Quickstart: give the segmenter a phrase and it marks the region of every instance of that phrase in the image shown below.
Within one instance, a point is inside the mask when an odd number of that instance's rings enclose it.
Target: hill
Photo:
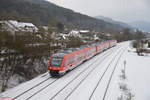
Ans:
[[[95,18],[100,19],[113,24],[118,25],[119,25],[126,28],[131,27],[129,25],[123,22],[117,21],[112,19],[108,17],[106,17],[99,15],[100,16],[95,16]]]
[[[150,22],[142,21],[133,21],[135,22],[131,22],[128,24],[135,28],[137,28],[141,30],[146,32],[150,32]]]
[[[104,20],[99,20],[89,16],[81,14],[65,8],[61,7],[58,6],[54,4],[44,0],[0,0],[0,20],[2,20],[13,19],[22,21],[31,22],[37,25],[42,25],[55,24],[59,22],[63,23],[64,24],[69,27],[73,28],[86,29],[108,32],[113,32],[120,31],[123,27],[119,25],[103,21]]]

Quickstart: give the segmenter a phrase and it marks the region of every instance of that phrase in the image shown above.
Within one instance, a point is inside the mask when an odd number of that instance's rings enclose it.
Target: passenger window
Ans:
[[[66,61],[65,64],[65,66],[66,66],[74,62],[74,56],[69,57]]]

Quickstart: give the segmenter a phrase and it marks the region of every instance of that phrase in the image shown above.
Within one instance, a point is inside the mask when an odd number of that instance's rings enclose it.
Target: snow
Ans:
[[[27,80],[23,77],[17,74],[14,74],[8,81],[8,88],[11,88],[17,86],[19,82],[20,83],[25,81]]]
[[[91,31],[87,30],[81,30],[78,32],[83,33],[87,33]]]
[[[68,36],[71,36],[80,37],[80,35],[79,31],[73,30],[70,32],[69,32]]]
[[[83,99],[84,100],[88,100],[88,99],[90,96],[95,87],[96,84],[94,83],[97,83],[103,74],[107,67],[106,62],[108,62],[108,59],[105,59],[101,64],[99,63],[96,65],[99,66],[95,71],[94,69],[94,72],[80,85],[71,96],[68,97],[69,100],[75,100],[75,99],[79,100]],[[98,94],[101,94],[103,92],[102,88],[98,89],[95,89],[98,91],[94,92],[94,93],[96,97],[93,97],[90,99],[94,100],[98,99],[103,100],[99,98],[101,97],[99,96],[103,96]],[[110,74],[109,71],[111,71],[113,67],[111,67],[111,68],[108,72],[108,74]],[[87,91],[89,92],[80,92],[81,90]],[[106,87],[106,85],[102,83],[103,84],[98,85],[100,86],[105,85]],[[105,83],[108,81],[103,81],[103,80],[101,81]],[[109,63],[110,61],[112,59],[109,59]],[[109,57],[112,58],[112,55]],[[105,79],[107,78],[102,78]]]
[[[24,31],[26,31],[33,32],[33,29],[36,33],[38,30],[38,28],[34,25],[31,23],[23,22],[19,22],[15,20],[9,20],[7,21],[2,21],[3,24],[4,22],[7,26],[7,29],[13,31],[21,31],[19,30]]]
[[[36,26],[31,23],[19,22],[18,22],[14,20],[8,20],[10,21],[7,21],[11,23],[17,27],[24,27],[27,26],[34,27]]]
[[[45,89],[41,92],[31,98],[32,100],[36,100],[40,98],[40,99],[47,100],[48,100],[52,97],[59,91],[65,87],[63,86],[67,86],[67,91],[64,91],[65,95],[61,95],[61,96],[65,97],[74,86],[73,84],[76,84],[80,82],[80,80],[81,80],[90,72],[93,67],[96,67],[94,66],[90,67],[92,68],[87,69],[85,73],[81,74],[81,76],[80,76],[76,79],[74,78],[82,72],[82,71],[86,69],[86,67],[92,63],[92,61],[96,60],[94,59],[93,58],[90,62],[83,64],[81,66],[80,65],[76,71],[76,69],[69,73],[65,76],[60,79],[56,82],[54,83],[56,84],[53,84]],[[99,60],[100,59],[102,55],[98,55]],[[68,82],[72,81],[73,81],[69,86]],[[60,98],[57,100],[63,100],[63,98],[61,97],[62,98],[57,97]],[[41,95],[40,97],[38,96]],[[74,99],[76,99],[75,97]]]
[[[41,75],[34,79],[30,81],[25,82],[19,85],[14,88],[10,89],[7,91],[1,94],[0,95],[1,98],[1,95],[5,95],[5,97],[14,97],[23,92],[31,88],[37,84],[38,83],[48,78],[49,77],[50,77],[48,73],[45,73]]]
[[[32,89],[26,93],[17,98],[16,100],[51,100],[49,99],[58,100],[102,100],[104,96],[105,91],[106,93],[105,100],[116,100],[122,95],[127,96],[127,93],[132,93],[130,94],[134,95],[133,100],[150,100],[150,77],[149,79],[150,72],[149,74],[150,66],[150,57],[149,55],[145,56],[139,56],[135,53],[135,49],[131,48],[129,44],[131,42],[122,42],[124,43],[119,43],[117,46],[110,49],[96,56],[84,63],[79,66],[62,77],[58,79],[56,78],[50,78],[50,77],[48,73],[46,73],[30,81],[24,83],[20,85],[1,94],[0,98],[3,97],[10,97],[12,98],[26,91],[39,83],[43,81],[43,83]],[[118,87],[121,85],[126,85],[127,89],[126,94]],[[125,71],[126,79],[122,79],[120,76],[122,75],[122,71],[124,68],[124,63],[125,65]],[[117,64],[117,62],[120,55],[125,49],[125,51]],[[111,80],[110,79],[113,69],[114,73]],[[104,56],[109,55],[109,57],[104,58],[106,57]],[[116,70],[114,70],[115,66],[116,64]],[[108,88],[107,93],[106,90],[107,86]],[[109,65],[109,67],[107,71],[106,70]],[[47,81],[44,81],[48,78],[49,78]],[[106,71],[105,75],[103,73]],[[108,85],[109,80],[110,84]],[[126,65],[125,63],[126,60]],[[92,91],[95,90],[94,92]],[[122,99],[125,100],[127,99]]]
[[[149,78],[150,74],[150,56],[139,56],[135,53],[131,52],[127,53],[129,52],[126,52],[127,65],[127,69],[128,81],[130,85],[134,90],[135,94],[135,100],[150,100],[150,76]]]
[[[128,85],[128,87],[132,93],[134,95],[133,100],[150,100],[150,82],[150,77],[149,79],[150,73],[149,74],[150,66],[150,56],[138,56],[135,52],[136,50],[130,46],[129,46],[127,50],[120,61],[118,65],[118,68],[115,74],[111,86],[112,87],[108,90],[112,90],[114,91],[109,91],[109,95],[107,99],[108,100],[116,100],[117,98],[120,94],[117,94],[120,92],[119,87],[119,83],[122,82],[118,76],[120,75],[122,68],[123,70],[124,65],[124,61],[126,61],[126,75],[127,79],[123,82]]]

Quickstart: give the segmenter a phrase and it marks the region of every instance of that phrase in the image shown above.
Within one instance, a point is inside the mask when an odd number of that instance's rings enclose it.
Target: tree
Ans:
[[[65,31],[64,30],[64,25],[60,22],[59,21],[56,25],[57,28],[59,32]]]
[[[74,47],[72,48],[79,47],[83,44],[82,40],[78,37],[75,37],[72,36],[68,37],[69,41],[68,40],[67,47],[69,48]]]
[[[14,71],[15,67],[18,63],[19,62],[18,58],[19,56],[17,54],[16,50],[14,49],[16,45],[15,42],[14,40],[13,42],[13,37],[15,36],[13,36],[8,32],[4,31],[0,33],[2,37],[1,38],[1,44],[2,44],[0,49],[2,49],[0,50],[4,52],[0,52],[1,56],[0,57],[4,60],[1,60],[0,72],[2,73],[0,73],[2,80],[3,78],[2,86],[2,90],[1,90],[2,92],[6,90],[4,89],[6,89],[8,80],[12,75]]]
[[[127,28],[123,29],[123,36],[124,40],[132,40],[133,38],[133,34],[131,33],[131,29],[130,28]]]
[[[7,87],[8,80],[9,80],[11,76],[12,76],[16,73],[20,73],[15,70],[21,67],[19,65],[25,64],[28,59],[32,59],[34,61],[36,59],[37,59],[42,62],[42,57],[46,55],[47,56],[49,56],[49,49],[46,43],[43,39],[40,38],[36,35],[38,33],[24,33],[16,34],[15,36],[15,40],[12,38],[14,37],[11,33],[3,31],[4,32],[0,32],[0,76],[1,76],[3,81],[2,84],[2,90],[0,91],[5,91],[5,90]],[[37,71],[35,70],[32,71],[27,72],[29,73],[24,73],[24,74],[29,76],[34,71],[34,73],[38,74],[36,75],[40,74],[35,72]],[[45,65],[45,72],[47,68]],[[34,76],[30,76],[30,79],[32,77]],[[23,35],[20,35],[21,34]],[[1,52],[2,51],[4,52]]]
[[[150,42],[148,42],[148,48],[150,48]]]
[[[136,30],[135,34],[136,32],[135,37],[136,40],[140,40],[144,38],[145,36],[142,31]]]
[[[116,39],[119,43],[120,42],[124,40],[124,35],[120,33],[116,34],[113,34],[112,38]]]

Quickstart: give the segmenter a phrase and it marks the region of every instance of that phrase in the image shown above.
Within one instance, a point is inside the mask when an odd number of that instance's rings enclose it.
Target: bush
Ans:
[[[137,48],[138,44],[137,41],[133,41],[132,44],[133,48]]]
[[[148,42],[148,48],[150,48],[150,42]]]

